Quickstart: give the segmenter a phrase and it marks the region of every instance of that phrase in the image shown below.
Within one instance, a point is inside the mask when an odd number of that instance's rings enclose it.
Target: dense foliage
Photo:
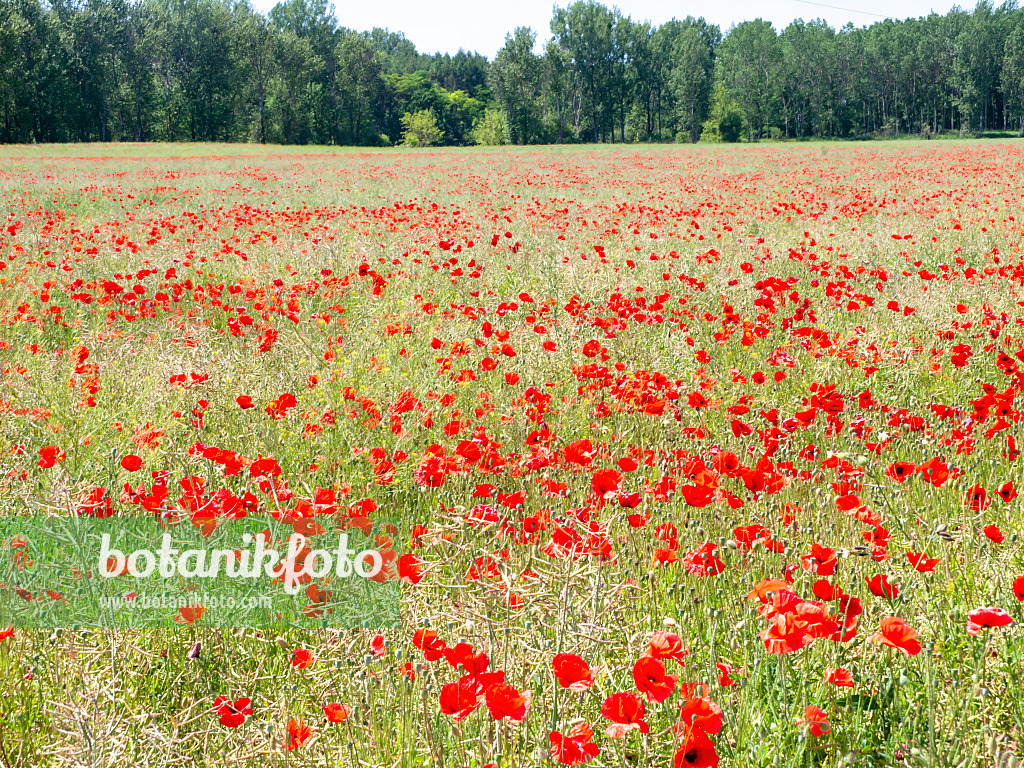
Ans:
[[[550,42],[538,56],[534,29],[516,28],[492,62],[476,53],[421,55],[402,34],[379,29],[364,33],[341,27],[328,0],[283,0],[264,17],[243,0],[11,0],[0,6],[0,142],[136,140],[251,141],[297,144],[380,145],[405,141],[410,119],[421,127],[432,117],[442,144],[493,143],[496,125],[503,141],[519,144],[578,141],[696,140],[733,136],[737,114],[742,118],[741,138],[845,137],[952,132],[1024,131],[1024,11],[984,0],[973,10],[836,30],[822,20],[796,20],[779,33],[764,20],[746,21],[725,32],[701,19],[672,20],[656,27],[593,1],[554,9]]]

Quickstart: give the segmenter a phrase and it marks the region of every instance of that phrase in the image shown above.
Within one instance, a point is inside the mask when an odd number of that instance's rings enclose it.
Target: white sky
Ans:
[[[445,52],[454,54],[459,48],[477,51],[491,60],[504,43],[505,35],[518,26],[530,26],[538,35],[538,49],[550,36],[549,24],[554,3],[550,0],[515,0],[511,2],[484,0],[384,0],[371,1],[334,0],[340,25],[358,30],[380,27],[404,33],[421,53]],[[732,24],[760,17],[772,22],[778,32],[798,17],[806,21],[823,17],[834,29],[851,22],[856,26],[865,26],[886,17],[901,18],[926,16],[932,11],[945,15],[956,3],[948,0],[820,0],[820,4],[799,0],[721,0],[711,3],[672,2],[668,0],[623,0],[603,3],[609,6],[617,5],[624,15],[658,25],[674,17],[701,16],[725,30]],[[266,13],[278,0],[252,0],[255,8]],[[968,0],[961,7],[973,8],[973,2]],[[567,0],[560,0],[559,7],[568,6]]]

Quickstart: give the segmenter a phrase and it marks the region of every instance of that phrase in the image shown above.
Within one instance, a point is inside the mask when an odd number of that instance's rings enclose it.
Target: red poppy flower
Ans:
[[[414,585],[419,583],[422,579],[424,574],[423,569],[423,560],[417,555],[413,553],[405,553],[398,557],[397,571],[399,579],[409,584]]]
[[[616,470],[607,468],[596,471],[592,478],[592,489],[595,494],[602,498],[607,498],[617,493],[621,484],[624,476]]]
[[[618,497],[618,501],[621,506],[628,509],[634,509],[641,504],[641,495],[637,492],[633,492],[629,493],[620,493]]]
[[[594,453],[591,441],[588,439],[583,439],[567,444],[563,450],[563,455],[566,462],[577,464],[583,466],[590,464]]]
[[[706,733],[694,727],[686,736],[673,758],[673,768],[717,768],[719,761],[714,744]]]
[[[57,463],[64,461],[66,456],[65,452],[56,446],[50,445],[40,449],[39,453],[41,458],[36,464],[42,468],[51,468]]]
[[[810,553],[801,556],[801,565],[805,570],[809,570],[821,576],[829,576],[834,575],[838,564],[838,559],[835,550],[813,542]]]
[[[653,565],[657,566],[670,564],[678,561],[678,557],[674,548],[660,548],[655,551],[653,558]]]
[[[468,677],[442,686],[439,697],[440,708],[442,713],[453,717],[455,722],[459,722],[473,712],[480,704],[475,682]]]
[[[842,589],[832,584],[827,579],[818,579],[812,587],[812,591],[815,596],[821,600],[829,602],[839,599],[844,594]]]
[[[206,612],[206,608],[197,604],[196,605],[184,606],[179,609],[178,613],[174,618],[174,622],[185,624],[191,626],[201,619]]]
[[[831,727],[828,721],[828,715],[824,710],[814,705],[806,706],[804,718],[796,718],[795,725],[806,725],[811,734],[819,738],[830,731]]]
[[[895,599],[900,593],[897,585],[889,582],[888,575],[877,574],[872,577],[865,579],[871,592],[876,596],[888,599]]]
[[[706,507],[714,501],[716,489],[708,485],[683,485],[678,489],[684,500],[689,506],[700,508]]]
[[[288,751],[292,751],[302,746],[312,735],[313,731],[310,727],[305,725],[302,719],[297,721],[293,719],[288,722],[288,732],[285,745]]]
[[[733,531],[734,539],[737,546],[744,551],[750,551],[757,542],[769,541],[772,536],[771,531],[764,527],[758,524],[735,527]]]
[[[580,692],[588,689],[594,684],[595,674],[581,657],[568,653],[560,653],[555,656],[552,662],[552,668],[559,683],[562,687],[576,692]]]
[[[789,582],[781,579],[765,579],[757,583],[753,589],[746,597],[752,600],[756,599],[763,603],[767,603],[771,595],[779,591],[789,591]]]
[[[995,543],[1002,543],[1005,539],[1005,535],[998,526],[991,524],[982,529],[985,536]]]
[[[702,393],[694,391],[688,395],[688,405],[692,408],[697,409],[707,407],[709,403]]]
[[[617,466],[624,472],[634,472],[639,466],[635,459],[628,457],[623,457],[616,462]]]
[[[579,723],[568,734],[564,735],[556,731],[550,732],[549,737],[552,746],[550,750],[551,755],[562,765],[581,765],[600,754],[600,749],[592,742],[593,731],[588,723]]]
[[[851,511],[863,506],[863,502],[860,496],[853,494],[849,494],[838,497],[836,500],[837,507],[840,511],[847,512]]]
[[[1002,456],[1009,461],[1016,461],[1020,454],[1020,452],[1016,445],[1015,439],[1011,434],[1007,438],[1007,448],[1002,452]]]
[[[1015,597],[1020,601],[1024,602],[1024,576],[1020,576],[1015,579],[1012,584],[1012,590]]]
[[[472,659],[474,655],[474,650],[472,646],[465,642],[461,642],[453,646],[447,648],[444,652],[444,657],[451,667],[456,667]]]
[[[964,498],[964,504],[971,510],[976,512],[986,510],[989,505],[987,498],[987,492],[980,484],[976,484],[966,491]]]
[[[444,484],[447,472],[445,460],[437,455],[432,454],[428,454],[424,456],[414,474],[414,478],[419,485],[428,488],[436,488]]]
[[[940,488],[950,479],[951,473],[947,464],[935,456],[917,467],[921,478],[935,487]]]
[[[1007,626],[1013,623],[1013,619],[1004,609],[997,607],[979,607],[968,612],[967,632],[972,635],[976,635],[980,633],[982,629]]]
[[[735,685],[736,681],[733,676],[741,676],[744,668],[735,668],[724,662],[717,662],[716,665],[719,671],[719,684],[724,687],[729,687]]]
[[[680,703],[679,712],[681,723],[686,726],[686,731],[695,728],[712,735],[717,734],[723,726],[724,718],[722,709],[709,698],[701,696],[691,696],[687,701]]]
[[[854,684],[852,673],[848,670],[844,668],[827,669],[824,679],[825,682],[830,683],[838,687],[852,687]]]
[[[1011,480],[1003,484],[997,489],[997,493],[1004,502],[1008,503],[1014,500],[1019,495],[1015,488],[1013,481]]]
[[[882,620],[879,631],[869,636],[868,641],[882,643],[898,649],[910,657],[916,655],[921,652],[922,646],[918,639],[918,633],[902,619],[897,617],[889,617]]]
[[[247,698],[242,698],[232,702],[227,699],[227,697],[221,696],[215,700],[213,709],[215,713],[219,715],[221,724],[227,727],[232,728],[237,727],[245,723],[247,716],[251,716],[253,713],[251,706],[251,699]]]
[[[665,631],[655,631],[650,641],[648,655],[656,659],[673,659],[681,663],[690,652],[684,645],[679,635]]]
[[[375,657],[381,657],[385,655],[386,651],[386,642],[385,637],[381,634],[377,634],[371,639],[370,644],[371,651]]]
[[[436,631],[429,629],[420,629],[415,632],[413,639],[413,645],[424,653],[424,658],[428,661],[434,661],[443,657],[447,648],[444,642],[437,637]]]
[[[928,558],[925,553],[908,552],[907,557],[911,565],[919,572],[932,572],[936,566],[940,561],[936,558]]]
[[[767,651],[772,654],[783,655],[800,650],[812,642],[814,638],[809,635],[806,630],[806,624],[798,620],[793,614],[784,613],[775,617],[766,629],[761,632],[760,636],[764,643]]]
[[[649,733],[649,724],[644,720],[645,708],[643,701],[636,693],[615,693],[606,698],[602,706],[602,716],[614,722],[606,728],[606,735],[612,738],[624,738],[633,730],[638,730],[642,733]]]
[[[683,559],[683,564],[686,571],[697,576],[706,577],[718,575],[724,570],[725,564],[717,555],[717,546],[710,541],[703,544],[695,550],[686,554]]]
[[[353,710],[350,706],[337,703],[330,703],[323,707],[325,715],[330,723],[340,723],[346,720]]]
[[[647,656],[642,656],[635,664],[633,670],[633,678],[638,691],[646,695],[649,701],[663,702],[671,695],[676,686],[677,676],[667,674],[664,663],[657,659]]]
[[[143,468],[143,461],[138,455],[130,454],[123,457],[120,462],[122,468],[129,472],[134,472]]]
[[[485,695],[486,705],[493,719],[500,720],[506,717],[514,721],[523,721],[530,707],[531,697],[531,692],[520,693],[514,686],[503,683],[498,683],[487,688]]]
[[[251,396],[245,395],[241,395],[236,398],[236,402],[238,406],[242,409],[249,409],[254,407],[254,403]]]
[[[7,639],[13,637],[14,633],[13,623],[7,627],[9,628],[0,631],[0,643]]]
[[[293,668],[300,669],[305,669],[312,665],[315,660],[315,657],[309,650],[300,648],[301,649],[295,649],[290,653],[290,658]]]
[[[744,437],[753,433],[753,428],[745,422],[737,418],[732,420],[731,427],[731,431],[735,437]]]
[[[889,465],[886,470],[886,476],[895,482],[902,483],[914,474],[917,468],[915,464],[911,462],[902,461],[898,461]]]

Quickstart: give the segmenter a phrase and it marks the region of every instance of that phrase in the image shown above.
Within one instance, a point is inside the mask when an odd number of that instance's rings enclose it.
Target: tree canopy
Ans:
[[[0,6],[0,142],[109,141],[243,141],[374,146],[407,142],[409,126],[434,126],[431,144],[669,141],[695,141],[732,135],[737,125],[743,140],[814,137],[861,138],[907,134],[1024,132],[1024,10],[983,0],[971,11],[955,8],[947,14],[834,29],[822,20],[796,20],[781,31],[759,18],[725,30],[693,16],[652,26],[592,0],[581,0],[552,12],[549,43],[538,51],[538,32],[523,26],[511,31],[493,61],[475,52],[424,55],[401,33],[380,29],[357,31],[341,26],[329,0],[283,0],[264,16],[242,0],[8,0]]]

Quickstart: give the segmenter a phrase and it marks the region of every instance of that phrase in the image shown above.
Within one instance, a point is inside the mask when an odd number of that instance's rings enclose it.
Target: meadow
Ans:
[[[0,767],[21,766],[715,766],[1016,766],[1024,714],[1024,560],[1020,492],[1024,326],[1024,143],[978,142],[571,148],[367,152],[215,145],[5,147],[0,153],[0,498],[3,514],[245,516],[302,527],[314,520],[389,517],[399,531],[390,575],[401,581],[402,628],[333,627],[323,599],[330,583],[308,583],[309,608],[327,623],[317,630],[219,627],[199,610],[182,610],[173,629],[23,628],[0,618]],[[27,602],[64,599],[53,591],[18,595]]]

